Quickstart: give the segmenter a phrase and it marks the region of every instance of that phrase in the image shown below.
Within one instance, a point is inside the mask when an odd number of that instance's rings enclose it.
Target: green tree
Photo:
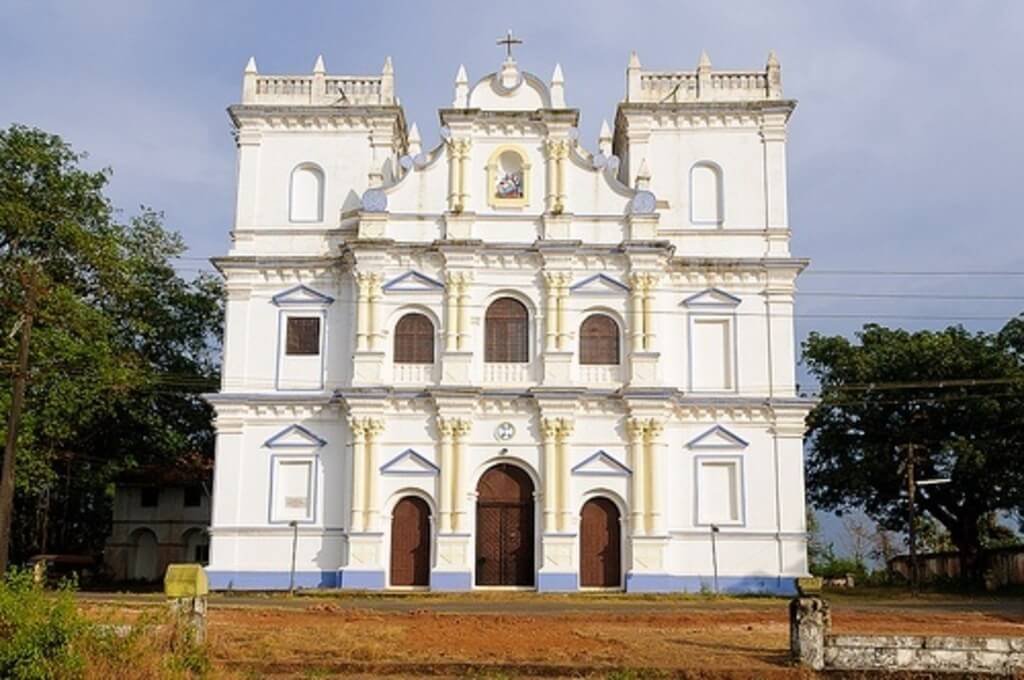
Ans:
[[[198,451],[212,451],[211,412],[198,395],[215,386],[222,310],[219,281],[206,276],[186,281],[176,274],[171,261],[185,250],[181,237],[164,229],[161,214],[148,210],[122,223],[104,193],[110,171],[90,172],[79,167],[83,157],[57,136],[19,125],[0,132],[0,329],[0,361],[10,369],[0,374],[0,404],[7,413],[5,455],[0,486],[0,569],[6,567],[12,529],[16,555],[56,545],[64,550],[91,551],[100,546],[107,529],[110,482],[121,470]]]
[[[1024,335],[1018,318],[997,334],[971,333],[958,326],[939,331],[910,332],[866,324],[855,341],[813,333],[803,345],[805,362],[822,387],[821,400],[809,417],[808,489],[811,500],[818,508],[840,511],[861,507],[886,529],[905,530],[908,522],[905,471],[907,444],[915,444],[916,478],[950,477],[950,484],[918,487],[918,507],[943,526],[960,553],[964,578],[979,579],[979,556],[983,544],[982,527],[991,513],[1001,510],[1019,511],[1024,505],[1024,468],[1019,461],[1024,446],[1024,368],[1021,361]]]

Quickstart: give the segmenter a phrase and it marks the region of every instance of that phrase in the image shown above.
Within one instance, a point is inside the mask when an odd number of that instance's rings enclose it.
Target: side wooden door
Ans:
[[[621,586],[621,533],[620,514],[616,505],[608,498],[595,498],[584,504],[581,516],[580,541],[580,583],[582,587],[591,587],[612,588]]]
[[[392,514],[391,541],[391,586],[428,586],[430,574],[430,512],[426,502],[419,498],[410,496],[401,499],[396,505]]]

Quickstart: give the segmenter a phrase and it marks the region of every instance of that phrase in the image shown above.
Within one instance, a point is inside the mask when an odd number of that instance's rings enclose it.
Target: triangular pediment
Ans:
[[[717,288],[709,288],[685,299],[682,304],[688,307],[700,307],[704,306],[721,307],[734,307],[741,303],[741,299]]]
[[[326,440],[319,437],[304,427],[296,424],[288,427],[274,435],[265,442],[264,446],[271,448],[318,448],[326,445]]]
[[[722,426],[716,425],[692,440],[687,445],[688,448],[707,449],[731,449],[744,448],[748,446],[748,442],[743,439]]]
[[[319,305],[324,306],[329,305],[335,301],[333,297],[326,295],[304,285],[298,285],[273,296],[272,301],[275,305]]]
[[[586,278],[569,287],[572,294],[582,294],[586,295],[597,294],[623,294],[629,292],[629,287],[624,283],[612,277],[602,273],[599,273]]]
[[[380,467],[380,473],[392,475],[435,475],[439,473],[439,468],[430,461],[412,449],[407,449]]]
[[[382,288],[384,292],[430,292],[444,290],[445,287],[443,283],[420,272],[411,270],[385,283]]]
[[[572,468],[572,474],[583,476],[628,476],[632,473],[630,469],[606,452],[601,449]]]

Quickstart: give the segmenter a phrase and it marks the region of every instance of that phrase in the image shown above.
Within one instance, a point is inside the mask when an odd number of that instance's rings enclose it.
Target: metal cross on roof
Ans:
[[[514,37],[511,30],[509,29],[505,37],[496,41],[496,44],[506,46],[507,56],[510,60],[512,56],[512,46],[523,44],[522,40]]]

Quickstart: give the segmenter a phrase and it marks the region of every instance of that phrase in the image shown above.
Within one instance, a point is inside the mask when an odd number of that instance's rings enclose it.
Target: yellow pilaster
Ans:
[[[541,427],[543,439],[544,453],[544,476],[543,485],[544,529],[545,533],[552,533],[557,531],[557,518],[558,496],[557,490],[558,476],[558,443],[559,423],[556,418],[543,418]]]
[[[627,430],[630,440],[630,465],[632,469],[631,484],[632,497],[630,510],[632,530],[633,535],[644,535],[646,527],[645,520],[645,486],[644,481],[646,477],[644,454],[644,441],[647,422],[642,418],[630,417],[627,422]]]
[[[364,525],[363,516],[364,500],[366,492],[365,487],[366,474],[365,430],[363,419],[352,417],[349,422],[352,435],[352,445],[353,449],[352,468],[351,531],[361,531]]]
[[[557,436],[557,447],[558,453],[557,472],[558,502],[559,516],[558,527],[560,532],[566,532],[569,528],[571,513],[568,503],[569,497],[569,465],[568,440],[574,429],[574,423],[572,419],[566,418],[559,418]]]
[[[467,529],[466,514],[467,490],[465,486],[467,480],[466,459],[464,448],[464,440],[471,428],[471,420],[456,417],[453,421],[453,448],[452,475],[452,505],[453,511],[452,530],[456,532]]]
[[[368,311],[367,315],[368,325],[367,332],[369,341],[368,346],[371,351],[377,350],[380,343],[381,334],[380,323],[382,319],[382,313],[379,308],[381,295],[381,285],[383,281],[383,277],[379,272],[367,273],[367,301]]]
[[[366,452],[364,469],[365,473],[366,495],[366,502],[363,520],[363,531],[370,531],[378,529],[379,507],[376,472],[378,461],[377,449],[379,436],[384,428],[383,420],[375,418],[365,418],[365,424]]]
[[[657,283],[657,275],[649,273],[644,275],[643,300],[643,346],[646,351],[652,351],[654,347],[653,299],[653,295],[654,289]]]
[[[439,531],[443,533],[450,533],[452,529],[453,505],[455,491],[453,480],[454,467],[453,442],[453,424],[450,419],[438,418],[438,429],[440,436],[440,469],[438,494],[439,498],[440,514]]]
[[[651,419],[646,423],[644,443],[646,463],[644,467],[646,478],[645,483],[648,502],[646,509],[646,528],[648,533],[658,535],[663,533],[663,517],[661,483],[661,458],[659,450],[660,438],[665,426],[660,420]]]

